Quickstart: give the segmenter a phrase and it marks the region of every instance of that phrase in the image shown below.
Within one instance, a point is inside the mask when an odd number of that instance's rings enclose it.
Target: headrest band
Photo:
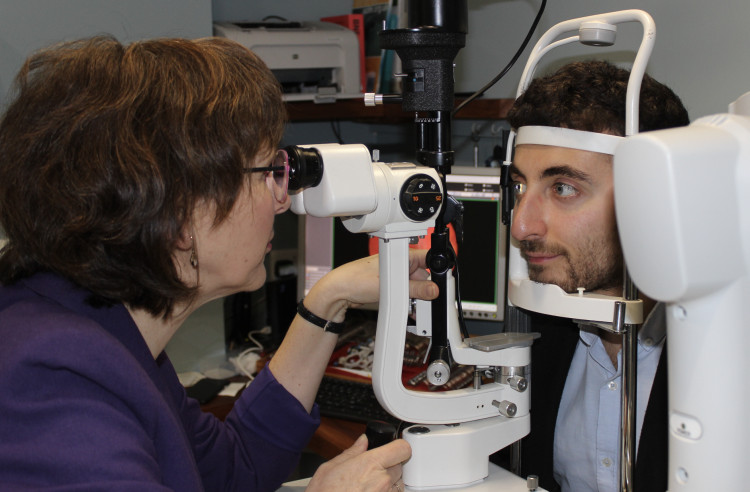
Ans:
[[[556,127],[538,126],[523,126],[518,129],[514,145],[529,144],[548,145],[613,155],[618,144],[622,141],[624,137],[600,133]]]

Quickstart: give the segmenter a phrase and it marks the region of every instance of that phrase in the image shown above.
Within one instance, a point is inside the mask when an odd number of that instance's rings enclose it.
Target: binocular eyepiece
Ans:
[[[322,180],[324,171],[323,158],[317,148],[310,147],[288,146],[284,148],[288,156],[289,170],[289,176],[288,189],[293,192],[308,188],[317,186]]]

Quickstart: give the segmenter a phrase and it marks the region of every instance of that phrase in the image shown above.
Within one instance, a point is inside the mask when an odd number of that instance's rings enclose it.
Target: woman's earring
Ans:
[[[193,236],[191,236],[192,248],[190,259],[190,263],[193,268],[196,269],[198,268],[198,260],[195,247],[195,243],[193,239]]]

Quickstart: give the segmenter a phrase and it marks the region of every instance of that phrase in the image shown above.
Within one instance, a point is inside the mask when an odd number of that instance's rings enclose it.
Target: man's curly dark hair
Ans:
[[[582,61],[567,64],[552,74],[534,79],[527,89],[515,102],[507,116],[509,123],[514,129],[530,125],[560,127],[625,136],[625,106],[627,86],[630,72],[605,61]],[[645,75],[641,87],[639,110],[639,132],[689,125],[688,113],[678,96],[668,87]]]

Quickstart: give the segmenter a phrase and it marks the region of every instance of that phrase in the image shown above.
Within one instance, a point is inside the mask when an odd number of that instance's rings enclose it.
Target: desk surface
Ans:
[[[327,417],[321,417],[321,424],[313,436],[308,446],[309,450],[326,459],[331,459],[350,447],[356,440],[361,435],[365,432],[366,424]]]

